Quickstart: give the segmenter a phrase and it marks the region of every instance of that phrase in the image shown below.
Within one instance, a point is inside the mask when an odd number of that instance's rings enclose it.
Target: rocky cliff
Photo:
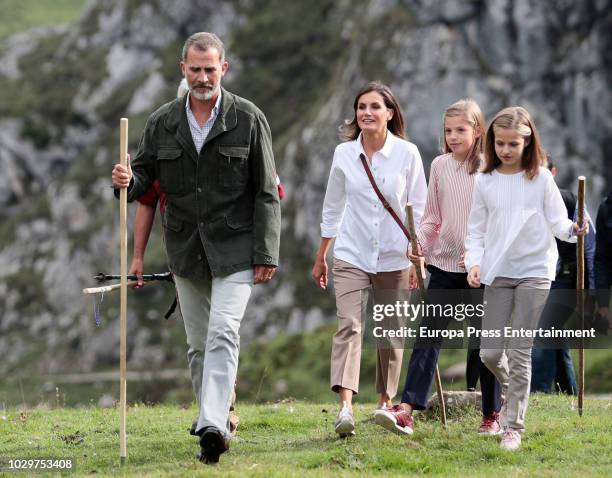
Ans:
[[[391,85],[404,108],[409,136],[418,146],[427,165],[438,152],[443,109],[458,98],[473,97],[489,116],[505,105],[522,104],[532,111],[546,147],[561,167],[560,183],[568,186],[579,173],[587,175],[591,206],[612,183],[610,160],[612,153],[612,12],[606,0],[567,1],[499,0],[486,1],[384,0],[333,1],[223,0],[102,0],[90,2],[77,23],[19,33],[0,43],[0,355],[0,376],[93,369],[117,362],[117,301],[111,295],[104,299],[101,328],[92,321],[91,303],[80,294],[97,271],[116,272],[119,266],[117,204],[109,186],[110,170],[118,155],[118,120],[122,116],[130,117],[130,149],[134,151],[148,113],[174,96],[180,77],[178,62],[183,40],[193,31],[215,31],[226,43],[231,66],[224,85],[257,103],[268,116],[273,132],[278,170],[289,194],[283,205],[282,271],[271,285],[257,287],[243,329],[243,338],[269,337],[282,330],[309,329],[333,317],[333,296],[317,291],[309,282],[312,255],[318,244],[321,204],[339,124],[350,115],[354,92],[367,80],[379,79]],[[129,331],[131,368],[151,368],[184,364],[181,323],[162,323],[161,316],[172,294],[166,287],[152,286],[130,296]],[[150,272],[165,269],[161,241],[155,238],[146,257]]]

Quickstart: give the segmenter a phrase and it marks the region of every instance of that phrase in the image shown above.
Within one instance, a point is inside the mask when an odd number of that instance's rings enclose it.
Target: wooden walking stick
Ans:
[[[120,273],[121,277],[120,284],[120,463],[124,466],[127,456],[126,431],[126,392],[127,326],[127,289],[128,285],[127,274],[127,188],[120,188]],[[121,118],[120,123],[120,164],[127,168],[128,142],[128,118]]]
[[[577,241],[577,283],[578,305],[582,329],[584,326],[584,314],[585,310],[584,303],[584,280],[585,264],[584,260],[585,236],[578,236]],[[580,338],[580,346],[578,352],[579,356],[578,399],[578,412],[581,417],[583,414],[585,379],[585,370],[584,337]],[[578,202],[577,221],[578,225],[582,227],[583,222],[585,219],[585,176],[578,176]]]
[[[438,364],[436,364],[435,373],[435,378],[437,394],[440,408],[440,418],[444,428],[447,425],[445,405],[442,386]],[[412,239],[413,253],[416,253],[417,243],[417,238],[414,221],[413,208],[411,203],[406,204],[406,225]],[[424,273],[422,262],[419,265],[417,272],[417,282],[422,295],[425,290],[423,277]]]

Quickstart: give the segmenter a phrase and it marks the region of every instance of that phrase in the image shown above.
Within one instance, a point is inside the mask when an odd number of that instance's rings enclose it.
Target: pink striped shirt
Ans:
[[[450,152],[436,157],[431,165],[427,200],[424,212],[417,235],[427,263],[448,272],[466,272],[464,268],[458,265],[465,252],[464,247],[475,179],[477,174],[469,175],[467,163],[454,160]]]

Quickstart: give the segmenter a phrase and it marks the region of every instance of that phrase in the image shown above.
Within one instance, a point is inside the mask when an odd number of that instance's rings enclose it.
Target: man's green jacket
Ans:
[[[161,191],[167,195],[167,204],[163,217],[164,239],[170,268],[173,273],[181,277],[198,278],[215,277],[223,276],[250,268],[255,264],[278,265],[281,216],[270,130],[264,115],[254,104],[223,89],[220,110],[200,153],[197,153],[188,124],[185,107],[187,96],[163,105],[149,117],[136,154],[132,162],[133,178],[128,191],[128,202],[136,199],[145,193],[155,180],[159,180]]]

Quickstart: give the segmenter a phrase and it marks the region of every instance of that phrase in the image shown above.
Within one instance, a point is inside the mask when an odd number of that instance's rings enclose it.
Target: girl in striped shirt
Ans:
[[[462,100],[453,104],[445,111],[443,119],[444,130],[443,135],[444,141],[443,154],[435,158],[431,166],[426,206],[418,231],[419,255],[410,255],[412,261],[418,263],[423,254],[428,264],[427,268],[431,274],[428,289],[468,290],[467,275],[463,263],[464,245],[475,177],[481,163],[485,125],[484,117],[478,104],[472,100]],[[409,364],[401,403],[389,410],[378,410],[375,415],[376,423],[393,432],[401,434],[410,434],[413,430],[412,411],[426,409],[428,392],[431,386],[441,346],[441,340],[417,340]],[[483,434],[498,434],[501,430],[498,420],[498,414],[501,407],[501,388],[495,377],[487,368],[480,364],[483,420],[479,431]],[[430,320],[424,319],[420,325],[435,329],[446,328],[452,318],[435,317]],[[450,296],[460,294],[449,291],[443,294],[430,294],[429,302],[439,300],[441,295]],[[478,348],[470,353],[480,362]]]

